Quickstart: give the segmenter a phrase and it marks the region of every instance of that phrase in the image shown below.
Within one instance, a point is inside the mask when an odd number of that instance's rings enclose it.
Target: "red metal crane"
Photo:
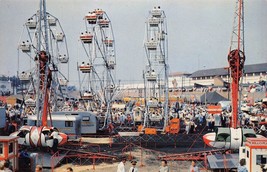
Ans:
[[[231,41],[231,45],[229,50],[228,59],[231,75],[232,81],[231,85],[232,103],[232,114],[231,127],[233,128],[237,128],[238,118],[238,107],[239,87],[239,81],[243,74],[244,62],[245,62],[244,43],[244,5],[243,0],[238,0],[237,2],[234,19],[234,23],[232,36]]]
[[[52,79],[52,75],[51,71],[48,66],[50,60],[50,56],[46,54],[46,52],[45,51],[41,51],[39,55],[39,66],[40,80],[39,87],[41,92],[43,93],[44,97],[42,116],[42,126],[47,126],[47,116],[48,112],[50,114],[49,98],[50,92],[51,83]],[[51,125],[52,127],[52,124]]]

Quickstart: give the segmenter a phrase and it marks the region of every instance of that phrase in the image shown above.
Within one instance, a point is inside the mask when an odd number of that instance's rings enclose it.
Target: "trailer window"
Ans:
[[[14,143],[9,143],[9,153],[13,153],[14,152],[13,147],[14,149],[13,144]]]
[[[249,158],[249,151],[247,151],[247,158]]]
[[[263,164],[267,164],[267,155],[257,155],[256,158],[256,164],[259,165]]]
[[[2,157],[3,153],[3,143],[0,143],[0,154]]]
[[[73,127],[73,122],[71,121],[65,121],[65,127]]]
[[[85,121],[90,121],[90,117],[83,117],[82,120]]]

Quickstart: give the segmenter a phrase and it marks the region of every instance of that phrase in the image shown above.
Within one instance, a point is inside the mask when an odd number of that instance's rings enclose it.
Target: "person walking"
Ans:
[[[66,172],[73,172],[73,169],[71,167],[67,167]]]
[[[38,165],[36,165],[35,172],[42,172],[43,170],[42,166]]]
[[[188,171],[193,172],[199,172],[199,168],[197,167],[195,162],[193,160],[190,167],[190,170]]]
[[[241,159],[239,163],[238,170],[238,172],[248,172],[248,171],[245,165],[246,165],[246,160],[245,159]]]
[[[136,167],[137,161],[131,161],[132,166],[129,170],[129,172],[138,172],[138,168]]]
[[[167,161],[166,160],[162,160],[161,163],[161,165],[159,169],[159,172],[169,172],[169,168],[167,164]]]
[[[121,162],[119,163],[117,168],[117,172],[126,172],[125,168],[126,158],[122,158]]]

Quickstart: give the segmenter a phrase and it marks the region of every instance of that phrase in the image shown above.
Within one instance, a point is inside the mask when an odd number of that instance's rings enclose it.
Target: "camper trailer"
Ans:
[[[51,115],[53,122],[53,127],[55,127],[59,129],[59,131],[63,132],[71,136],[72,135],[75,137],[82,135],[96,134],[99,128],[99,123],[97,118],[93,113],[87,112],[64,112],[60,111],[62,112],[53,112]],[[37,122],[37,116],[35,115],[31,115],[33,116],[28,116],[27,123],[31,126],[36,126]],[[50,120],[50,119],[51,118],[47,119]]]

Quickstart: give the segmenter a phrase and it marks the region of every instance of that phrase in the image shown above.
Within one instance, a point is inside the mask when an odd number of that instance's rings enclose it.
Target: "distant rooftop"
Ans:
[[[195,72],[190,76],[191,78],[196,77],[214,76],[223,75],[228,75],[228,70],[223,68],[217,68],[213,69],[199,70]],[[253,73],[267,72],[267,63],[260,63],[262,64],[257,64],[245,65],[244,69],[244,73],[246,74]]]
[[[191,73],[177,72],[172,72],[174,73],[170,73],[169,76],[170,77],[184,76],[190,76],[191,74]]]

